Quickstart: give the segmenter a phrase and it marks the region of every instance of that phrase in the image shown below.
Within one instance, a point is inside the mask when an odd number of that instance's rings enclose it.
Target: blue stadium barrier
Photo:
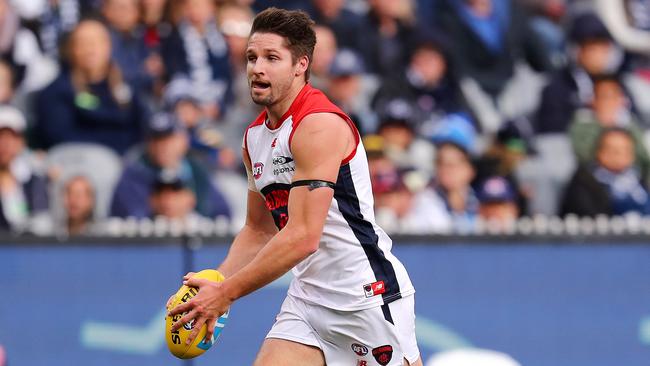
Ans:
[[[650,353],[650,246],[612,242],[608,245],[582,245],[555,243],[463,244],[425,244],[401,242],[393,250],[405,263],[417,288],[416,303],[418,341],[425,361],[434,353],[461,347],[477,347],[505,352],[525,366],[647,366]],[[113,366],[184,365],[168,353],[163,338],[164,302],[178,288],[185,263],[192,262],[195,269],[211,267],[222,260],[228,250],[226,245],[206,245],[185,256],[182,247],[168,244],[131,244],[121,241],[113,245],[68,245],[43,243],[38,245],[1,244],[0,249],[1,298],[0,303],[0,343],[6,350],[10,366],[71,365]],[[250,365],[282,301],[290,278],[286,277],[236,303],[228,323],[216,345],[192,363],[198,366],[216,365],[239,366]]]

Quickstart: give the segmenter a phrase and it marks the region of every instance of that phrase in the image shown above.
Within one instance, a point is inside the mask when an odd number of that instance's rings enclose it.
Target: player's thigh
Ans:
[[[325,360],[322,351],[318,348],[287,340],[272,338],[266,338],[255,361],[254,366],[293,366],[297,365],[304,366],[325,366]]]

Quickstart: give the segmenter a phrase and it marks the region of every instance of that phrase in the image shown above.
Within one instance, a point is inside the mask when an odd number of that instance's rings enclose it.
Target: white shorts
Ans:
[[[414,295],[410,295],[404,298],[391,302],[390,304],[358,311],[339,311],[306,302],[287,294],[274,325],[266,337],[288,340],[322,349],[328,366],[402,366],[405,357],[411,365],[419,359],[419,353],[415,333]]]

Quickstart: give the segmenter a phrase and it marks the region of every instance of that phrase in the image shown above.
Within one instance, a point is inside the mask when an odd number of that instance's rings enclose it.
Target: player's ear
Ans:
[[[308,56],[304,55],[297,59],[295,70],[295,76],[297,77],[302,75],[305,74],[310,62]]]

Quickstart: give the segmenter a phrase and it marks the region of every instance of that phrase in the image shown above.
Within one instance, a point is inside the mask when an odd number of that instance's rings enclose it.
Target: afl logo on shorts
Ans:
[[[252,171],[253,175],[256,180],[260,178],[261,177],[263,172],[264,164],[260,162],[256,162],[253,166]]]
[[[364,345],[356,343],[352,343],[351,347],[355,354],[356,354],[359,356],[363,356],[367,355],[368,351],[368,348]]]

